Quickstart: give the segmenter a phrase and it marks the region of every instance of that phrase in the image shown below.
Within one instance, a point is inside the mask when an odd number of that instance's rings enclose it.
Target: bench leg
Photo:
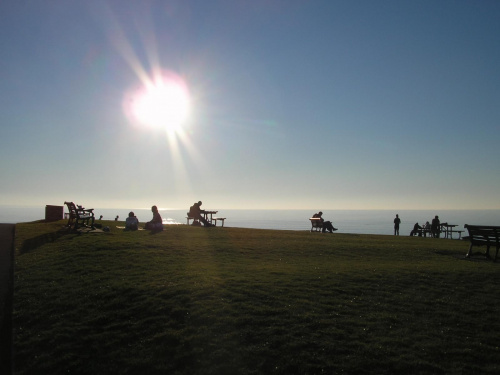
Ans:
[[[473,247],[472,242],[469,247],[468,254],[467,252],[466,256],[468,259],[471,255],[472,249],[472,245]]]

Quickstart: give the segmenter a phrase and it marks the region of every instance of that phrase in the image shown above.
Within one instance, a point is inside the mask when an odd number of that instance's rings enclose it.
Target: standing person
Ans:
[[[320,212],[314,214],[313,217],[314,218],[319,218],[322,224],[322,232],[325,233],[327,229],[331,234],[334,231],[339,230],[336,228],[334,228],[331,222],[332,221],[326,221],[322,218],[322,214],[323,214],[320,210]]]
[[[130,212],[128,217],[126,218],[125,225],[125,230],[129,230],[134,231],[139,229],[139,222],[136,216],[135,216],[134,212]]]
[[[203,223],[205,227],[215,226],[214,225],[209,223],[202,214],[206,213],[205,212],[205,210],[203,210],[199,207],[203,204],[200,200],[199,202],[195,203],[190,207],[189,212],[189,216],[194,218],[193,224],[193,226],[195,221],[199,221]]]
[[[152,206],[151,210],[153,213],[153,219],[145,224],[145,229],[147,229],[157,231],[161,231],[163,230],[163,226],[162,219],[158,211],[158,210],[157,206]]]
[[[398,214],[396,214],[396,216],[394,220],[394,235],[399,235],[399,228],[401,221]]]
[[[433,237],[435,238],[439,238],[440,236],[440,221],[438,216],[437,214],[433,220],[432,218],[431,227],[431,232]]]

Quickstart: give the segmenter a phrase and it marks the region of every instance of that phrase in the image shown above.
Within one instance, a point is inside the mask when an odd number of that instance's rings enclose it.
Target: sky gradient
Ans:
[[[33,205],[62,204],[66,199],[91,208],[143,208],[155,204],[163,208],[188,208],[194,201],[203,200],[205,208],[338,209],[500,209],[500,1],[363,1],[307,0],[207,1],[0,1],[0,192],[0,205]],[[172,72],[186,83],[191,97],[191,113],[181,132],[174,134],[136,124],[127,113],[127,100],[145,81],[157,72]]]

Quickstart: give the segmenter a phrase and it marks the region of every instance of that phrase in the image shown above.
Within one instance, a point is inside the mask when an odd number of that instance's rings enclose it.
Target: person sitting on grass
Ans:
[[[151,210],[153,213],[153,219],[145,224],[145,229],[156,231],[161,231],[163,230],[163,226],[162,219],[158,211],[158,210],[157,206],[152,206]]]
[[[193,225],[198,221],[198,223],[201,222],[203,223],[205,227],[210,227],[215,225],[209,223],[202,214],[206,213],[205,212],[205,210],[203,210],[199,207],[203,204],[200,200],[199,202],[195,203],[190,207],[189,212],[189,216],[193,218],[194,218]]]
[[[134,213],[135,212],[130,212],[128,217],[126,218],[125,225],[125,230],[128,231],[134,231],[139,229],[139,222],[137,218]]]
[[[334,231],[339,230],[336,228],[334,228],[331,222],[332,221],[326,221],[322,218],[322,214],[323,214],[321,211],[313,215],[313,218],[319,218],[322,224],[322,232],[325,233],[327,229],[331,234]]]

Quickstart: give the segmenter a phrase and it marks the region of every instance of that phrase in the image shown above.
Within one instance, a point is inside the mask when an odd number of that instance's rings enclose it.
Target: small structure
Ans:
[[[46,205],[45,210],[45,221],[48,222],[56,221],[64,219],[63,218],[63,216],[64,206],[48,205]]]

